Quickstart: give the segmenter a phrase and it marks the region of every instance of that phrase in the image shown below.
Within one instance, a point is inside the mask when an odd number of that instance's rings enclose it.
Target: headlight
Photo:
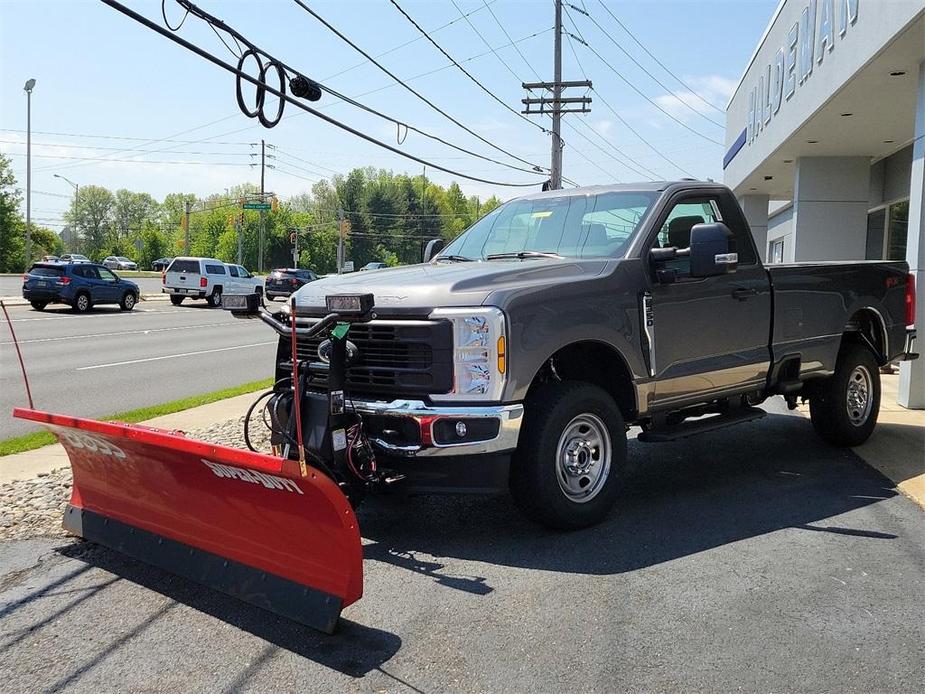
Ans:
[[[505,319],[502,310],[492,307],[437,309],[431,313],[431,319],[451,321],[453,325],[454,343],[454,388],[449,394],[430,396],[435,400],[475,400],[498,401],[501,397],[507,370]]]

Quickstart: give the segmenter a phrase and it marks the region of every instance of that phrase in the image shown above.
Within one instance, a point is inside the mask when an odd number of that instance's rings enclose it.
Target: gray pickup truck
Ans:
[[[325,296],[351,292],[374,294],[376,319],[350,327],[346,397],[363,421],[377,457],[404,475],[409,490],[487,492],[508,489],[527,516],[554,528],[577,528],[601,521],[616,500],[627,461],[626,433],[631,425],[641,427],[640,442],[669,441],[764,416],[758,404],[778,394],[794,408],[800,398],[809,402],[813,428],[832,445],[854,446],[868,439],[876,423],[880,401],[879,367],[897,359],[912,358],[914,288],[904,262],[830,262],[763,266],[738,202],[728,188],[714,183],[683,181],[556,190],[512,200],[489,213],[423,264],[325,278],[302,287],[295,296],[296,325],[308,327],[326,314]],[[298,360],[309,365],[312,388],[325,389],[325,347],[317,338],[297,340]],[[277,356],[277,378],[291,374],[291,344],[283,337]],[[277,311],[276,319],[287,324],[292,318],[289,305]]]

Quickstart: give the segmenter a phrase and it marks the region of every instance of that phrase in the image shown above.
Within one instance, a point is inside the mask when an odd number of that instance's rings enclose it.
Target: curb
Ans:
[[[13,296],[9,297],[0,297],[6,307],[10,307],[27,306],[31,305],[28,301],[20,297]],[[155,301],[165,301],[169,299],[168,295],[161,293],[151,293],[147,294],[140,294],[140,302]]]

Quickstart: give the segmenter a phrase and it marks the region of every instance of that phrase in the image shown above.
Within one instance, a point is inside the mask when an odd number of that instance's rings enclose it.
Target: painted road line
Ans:
[[[91,370],[156,361],[161,360],[179,358],[241,349],[277,344],[277,340],[220,348],[153,357],[103,364],[75,368],[76,371]]]
[[[29,344],[81,339],[86,339],[115,336],[132,335],[144,335],[169,331],[186,330],[213,327],[231,327],[240,328],[241,326],[228,322],[218,322],[214,323],[182,326],[177,326],[162,328],[154,328],[128,331],[124,331],[65,336],[19,340],[19,344]],[[13,344],[12,341],[0,341],[0,345],[4,345]]]

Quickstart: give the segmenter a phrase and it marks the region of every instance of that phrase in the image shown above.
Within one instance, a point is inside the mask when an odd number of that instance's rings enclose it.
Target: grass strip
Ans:
[[[244,394],[269,389],[273,384],[273,379],[270,378],[208,393],[188,397],[170,402],[97,418],[104,421],[114,420],[127,423],[138,423],[164,415],[170,414]],[[56,436],[44,430],[0,441],[0,457],[36,449],[57,442]]]

